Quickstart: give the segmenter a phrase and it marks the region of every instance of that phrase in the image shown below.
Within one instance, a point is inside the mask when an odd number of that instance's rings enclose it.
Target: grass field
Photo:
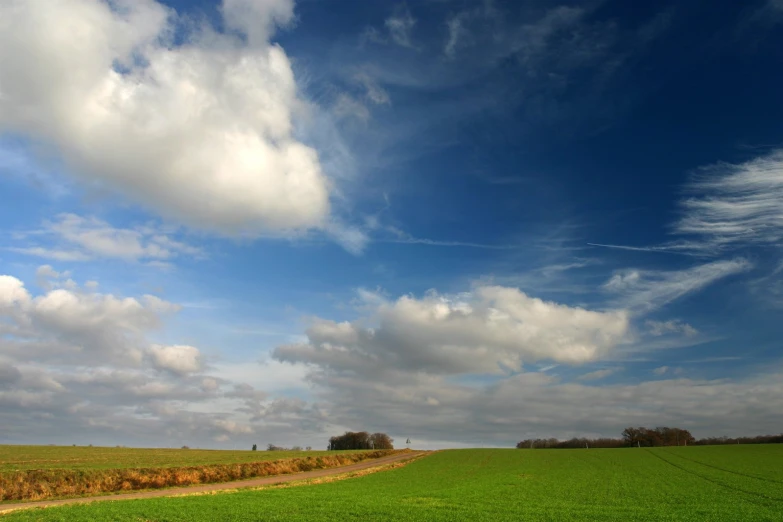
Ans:
[[[336,467],[386,455],[390,451],[337,451],[273,452],[145,449],[65,447],[0,446],[0,501],[39,500],[211,483],[217,483],[256,477],[271,476]]]
[[[0,445],[0,473],[12,471],[39,469],[110,469],[133,468],[197,466],[215,464],[227,464],[284,459],[305,456],[316,456],[329,454],[335,452],[321,451],[293,452],[285,451],[245,451],[182,449],[154,449],[70,446],[38,446]]]
[[[645,448],[601,450],[453,450],[436,453],[394,470],[320,485],[173,498],[111,502],[13,513],[1,519],[5,522],[42,520],[83,521],[133,520],[158,521],[343,521],[348,520],[453,521],[464,520],[497,521],[501,520],[564,521],[610,520],[723,521],[783,521],[783,445]]]

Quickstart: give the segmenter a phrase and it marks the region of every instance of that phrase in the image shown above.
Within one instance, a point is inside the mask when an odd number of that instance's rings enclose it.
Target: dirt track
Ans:
[[[103,501],[129,500],[183,495],[232,489],[263,486],[334,475],[367,469],[419,456],[423,452],[415,451],[383,457],[345,466],[292,474],[263,477],[239,481],[199,485],[140,492],[77,498],[31,502],[0,504],[0,513],[21,509]]]

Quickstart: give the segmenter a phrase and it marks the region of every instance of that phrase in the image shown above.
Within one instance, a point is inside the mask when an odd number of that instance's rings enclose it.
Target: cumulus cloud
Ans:
[[[87,183],[111,187],[162,215],[172,217],[190,225],[226,233],[286,232],[322,226],[329,214],[330,181],[326,178],[315,150],[295,138],[295,118],[307,108],[299,97],[291,64],[283,48],[268,41],[277,25],[292,23],[294,3],[290,0],[225,0],[222,5],[223,22],[233,34],[217,34],[209,27],[192,28],[173,10],[153,0],[103,2],[98,0],[11,0],[0,4],[0,132],[11,132],[55,148],[65,160],[71,172]]]
[[[744,381],[679,379],[680,368],[657,369],[647,380],[629,384],[597,385],[600,380],[628,369],[626,365],[605,367],[579,375],[569,382],[554,374],[541,371],[525,371],[522,364],[553,361],[562,366],[612,358],[629,336],[629,317],[625,312],[596,312],[535,299],[514,288],[486,286],[455,296],[432,292],[420,298],[404,296],[392,301],[377,293],[363,291],[359,297],[360,318],[350,322],[313,318],[304,342],[279,346],[273,353],[275,358],[306,370],[321,408],[333,424],[349,427],[372,426],[400,437],[411,437],[424,447],[438,447],[436,441],[453,441],[455,432],[463,444],[509,444],[526,437],[618,436],[626,425],[685,425],[701,436],[717,433],[763,433],[775,428],[770,416],[782,405],[777,395],[782,390],[779,370]],[[690,325],[673,320],[646,323],[647,329],[664,334],[690,332]],[[620,288],[635,287],[647,279],[645,274],[617,283]],[[742,429],[737,428],[736,419],[742,419]],[[765,398],[759,403],[756,392]]]
[[[645,313],[661,307],[685,295],[697,291],[722,278],[749,270],[753,266],[748,260],[740,259],[718,261],[700,265],[684,270],[666,271],[627,269],[616,272],[603,286],[606,291],[620,296],[615,300],[615,305],[630,309],[636,313]]]
[[[160,327],[164,315],[178,311],[179,306],[150,295],[139,298],[120,297],[110,294],[102,294],[79,287],[72,281],[64,285],[49,285],[46,293],[32,297],[20,280],[12,276],[0,276],[0,312],[15,328],[15,336],[3,343],[3,351],[25,360],[44,358],[64,364],[89,365],[112,363],[136,366],[140,364],[146,348],[144,338],[147,333]],[[42,268],[45,275],[55,271],[47,266]]]
[[[289,25],[294,20],[294,2],[290,0],[223,0],[222,11],[226,25],[230,28],[246,36],[249,43],[255,46],[266,46],[276,27]]]
[[[201,349],[187,344],[161,344],[152,340],[181,306],[151,295],[127,297],[95,292],[96,285],[79,285],[67,274],[45,264],[37,272],[43,292],[29,291],[23,281],[11,275],[0,275],[0,437],[12,442],[129,444],[160,445],[205,444],[241,440],[249,447],[258,430],[274,441],[289,440],[302,445],[312,444],[313,433],[321,434],[328,419],[318,405],[276,397],[244,381],[280,386],[293,387],[292,373],[279,362],[274,366],[242,364],[243,374],[235,377],[231,372],[208,373]]]
[[[4,363],[0,362],[0,390],[9,389],[17,384],[21,380],[22,376],[21,372],[14,366],[8,363]]]
[[[780,371],[754,377],[746,381],[684,379],[675,377],[662,379],[660,374],[653,379],[630,384],[597,385],[578,382],[564,382],[555,376],[539,372],[527,372],[505,377],[484,384],[468,381],[459,382],[448,376],[386,370],[369,377],[365,374],[325,372],[313,373],[312,380],[332,422],[348,426],[370,425],[401,438],[410,437],[421,447],[439,447],[434,441],[455,441],[455,433],[464,445],[512,445],[518,440],[529,437],[618,436],[627,425],[685,425],[698,436],[721,434],[733,435],[776,432],[776,413],[783,404],[780,398],[783,388]]]
[[[133,261],[146,261],[153,263],[183,255],[192,256],[204,255],[200,249],[174,239],[158,226],[147,225],[130,228],[117,228],[95,217],[84,217],[69,213],[58,214],[54,220],[45,221],[41,229],[27,233],[17,233],[17,237],[26,238],[46,237],[55,247],[14,247],[10,250],[30,255],[64,261],[84,261],[97,258],[112,258]]]
[[[496,373],[506,369],[519,370],[523,363],[550,360],[577,364],[593,360],[610,351],[626,337],[629,321],[625,311],[598,312],[557,304],[528,296],[516,288],[485,286],[476,288],[468,294],[452,296],[432,292],[420,299],[406,295],[391,303],[376,295],[364,299],[372,309],[372,316],[363,321],[340,323],[322,319],[315,320],[307,330],[307,342],[278,347],[274,353],[279,360],[313,364],[337,370],[368,371],[384,368],[427,372],[437,374]],[[378,322],[378,327],[363,326],[363,322]]]
[[[30,300],[30,296],[21,280],[9,275],[0,275],[0,311],[8,312],[18,307],[20,308],[27,305]]]
[[[202,368],[201,354],[199,350],[193,346],[183,345],[163,346],[155,344],[149,348],[149,353],[155,366],[160,369],[166,370],[183,375],[197,372]]]

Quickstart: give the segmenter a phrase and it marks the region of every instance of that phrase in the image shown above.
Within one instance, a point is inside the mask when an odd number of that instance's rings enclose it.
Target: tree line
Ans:
[[[699,439],[694,438],[689,431],[681,428],[659,427],[654,428],[636,427],[629,427],[622,431],[621,438],[577,438],[561,441],[556,438],[539,439],[526,439],[517,443],[516,448],[521,449],[549,448],[554,449],[583,448],[653,447],[683,445],[750,444],[783,443],[783,434],[733,438],[725,437],[711,437]]]
[[[370,434],[367,432],[363,431],[361,432],[346,432],[342,435],[338,436],[334,436],[329,439],[328,450],[346,450],[385,449],[393,449],[393,440],[386,433],[376,433]]]

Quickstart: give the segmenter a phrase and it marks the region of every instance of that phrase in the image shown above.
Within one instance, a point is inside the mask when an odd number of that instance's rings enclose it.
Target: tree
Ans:
[[[257,446],[258,445],[254,444],[252,446],[252,451],[257,451]]]
[[[370,436],[370,440],[372,449],[393,449],[393,440],[387,434],[383,433],[374,433]]]
[[[367,432],[346,432],[340,436],[334,436],[329,439],[328,450],[350,450],[379,449],[393,449],[392,443],[392,439],[383,433],[376,433],[371,435]]]

